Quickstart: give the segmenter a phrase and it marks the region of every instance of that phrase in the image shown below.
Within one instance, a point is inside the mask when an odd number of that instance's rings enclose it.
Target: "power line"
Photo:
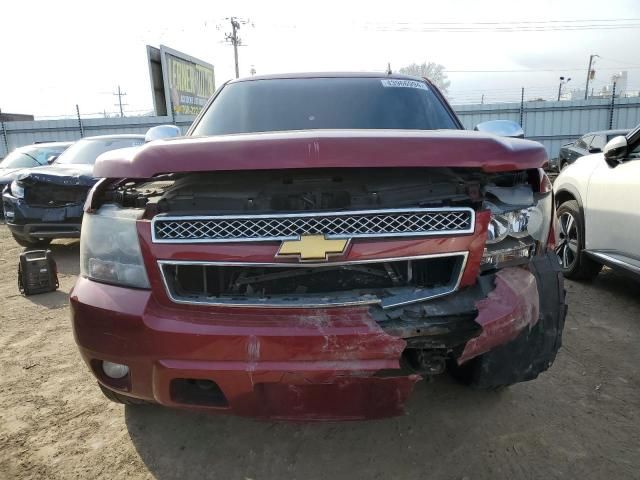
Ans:
[[[405,24],[443,25],[492,25],[515,24],[544,24],[567,23],[607,22],[627,22],[640,21],[640,18],[620,18],[616,19],[579,19],[557,20],[541,20],[539,21],[531,20],[520,21],[516,20],[510,21],[476,22],[474,21],[470,22],[392,22],[390,23]],[[372,24],[376,22],[368,22]]]
[[[619,60],[608,57],[604,57],[600,56],[599,58],[602,60],[612,62],[622,63],[623,64],[636,66],[640,67],[640,64],[628,62],[628,61]]]
[[[375,26],[371,28],[366,27],[364,29],[382,32],[413,32],[420,33],[439,32],[462,33],[475,33],[479,32],[498,33],[546,32],[555,31],[565,32],[574,31],[605,30],[611,30],[634,29],[640,28],[640,23],[632,23],[634,24],[614,25],[596,25],[568,26],[558,27],[554,26],[526,27],[521,26],[503,27],[436,27],[399,27],[391,25],[389,26]]]
[[[384,22],[367,21],[363,22],[349,22],[349,28],[358,27],[368,30],[388,32],[392,31],[399,32],[450,32],[454,33],[477,32],[517,32],[560,31],[602,30],[621,29],[635,29],[640,28],[640,18],[617,18],[613,19],[551,20],[532,21],[472,22],[408,22],[404,21]],[[271,28],[282,29],[295,29],[303,28],[308,31],[310,25],[282,24],[271,24]]]
[[[581,71],[585,69],[579,67],[573,68],[562,68],[557,68],[529,69],[505,70],[445,70],[446,74],[453,73],[525,73],[548,72],[569,71]],[[624,66],[620,67],[612,67],[600,68],[597,70],[633,70],[640,69],[640,65],[633,67]]]
[[[426,32],[430,31],[471,32],[477,32],[481,31],[494,32],[565,31],[640,28],[640,18],[632,19],[603,19],[569,20],[525,21],[481,22],[364,22],[363,26],[372,30],[389,31],[419,31]]]

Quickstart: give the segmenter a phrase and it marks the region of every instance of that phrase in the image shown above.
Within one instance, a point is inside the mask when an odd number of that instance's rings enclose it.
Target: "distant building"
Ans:
[[[628,91],[628,71],[622,71],[615,74],[610,79],[610,83],[601,87],[599,90],[591,87],[587,98],[592,99],[602,99],[611,97],[613,90],[614,82],[616,86],[615,97],[631,97],[638,96],[639,91]],[[569,94],[571,100],[577,100],[584,99],[585,95],[584,89],[574,89]]]
[[[2,112],[1,114],[0,112],[0,121],[4,122],[19,121],[33,121],[34,119],[34,115],[24,114],[6,113]]]

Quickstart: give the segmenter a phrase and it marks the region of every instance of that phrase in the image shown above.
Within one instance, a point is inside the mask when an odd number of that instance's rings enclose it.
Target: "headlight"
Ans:
[[[17,180],[13,180],[10,186],[10,191],[13,196],[20,199],[24,198],[24,188],[23,186],[19,184]]]
[[[139,288],[149,288],[149,282],[140,249],[136,226],[136,220],[142,217],[143,209],[123,209],[113,205],[104,205],[96,213],[84,215],[82,224],[80,248],[80,254],[81,274],[87,278],[108,283]]]
[[[488,226],[487,244],[494,244],[500,242],[508,237],[519,238],[530,236],[535,240],[541,242],[545,242],[548,236],[552,214],[552,199],[551,195],[547,193],[540,196],[537,200],[535,205],[531,207],[500,213],[499,214],[493,213]]]
[[[527,229],[530,213],[530,209],[522,209],[492,216],[488,228],[487,243],[491,244],[499,242],[510,236],[517,238],[527,235]]]
[[[530,207],[492,214],[488,227],[486,246],[482,262],[483,266],[503,267],[509,264],[526,262],[535,253],[536,247],[544,249],[549,235],[553,207],[551,193],[537,194],[534,198],[535,204]],[[484,206],[495,211],[495,205],[488,203]]]

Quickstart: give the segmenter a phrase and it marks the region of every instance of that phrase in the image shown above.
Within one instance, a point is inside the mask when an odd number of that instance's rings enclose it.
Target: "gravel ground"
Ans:
[[[0,225],[0,296],[3,300],[0,351],[0,479],[18,478],[239,479],[426,479],[484,479],[541,478],[612,479],[640,478],[640,285],[606,269],[593,284],[567,283],[569,308],[564,345],[552,369],[537,380],[497,393],[470,392],[445,376],[417,386],[403,417],[361,423],[307,424],[269,423],[237,418],[196,414],[152,406],[125,407],[106,402],[76,351],[68,316],[67,296],[78,272],[78,242],[55,242],[52,247],[59,266],[61,286],[58,292],[25,298],[18,294],[16,284],[17,257],[21,249],[14,243],[5,227]]]

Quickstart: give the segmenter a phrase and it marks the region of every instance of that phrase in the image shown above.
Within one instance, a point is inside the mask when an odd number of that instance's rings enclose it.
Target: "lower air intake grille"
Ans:
[[[466,251],[448,254],[413,258],[320,264],[247,264],[171,261],[159,261],[168,295],[175,303],[187,303],[238,306],[283,307],[298,307],[363,304],[380,304],[384,309],[449,294],[457,288],[466,258]]]

